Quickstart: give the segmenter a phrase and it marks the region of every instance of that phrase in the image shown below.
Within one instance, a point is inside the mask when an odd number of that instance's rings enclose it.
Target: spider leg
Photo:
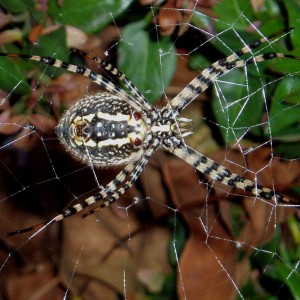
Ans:
[[[134,99],[134,98],[129,95],[119,87],[114,84],[104,77],[94,72],[88,68],[84,67],[80,67],[54,58],[35,55],[18,54],[8,53],[0,53],[0,56],[6,57],[27,59],[33,61],[42,62],[40,63],[58,68],[63,68],[70,72],[83,75],[83,76],[91,78],[89,79],[102,87],[107,91],[112,93],[119,97],[125,101],[138,112],[142,112],[143,108]],[[154,110],[150,109],[151,113]]]
[[[270,35],[254,41],[237,51],[232,55],[228,56],[226,59],[228,62],[236,60],[242,56],[248,53],[252,53],[252,50],[257,48],[261,45],[265,43],[270,41],[270,40],[283,34],[290,33],[295,28],[291,27],[290,28],[282,30],[281,30]]]
[[[187,162],[196,169],[202,173],[208,176],[212,179],[216,181],[220,182],[231,187],[235,187],[245,191],[249,192],[256,197],[258,197],[267,201],[272,201],[275,203],[279,202],[283,203],[294,204],[299,204],[297,200],[290,199],[266,187],[264,187],[256,183],[237,174],[231,172],[227,169],[219,164],[193,149],[187,145],[180,143],[180,145],[176,145],[176,147],[165,147],[170,153],[174,154],[180,158]]]
[[[174,118],[189,104],[201,93],[205,91],[209,87],[214,84],[219,77],[227,73],[233,69],[242,67],[249,64],[265,61],[270,59],[281,58],[288,58],[298,60],[300,60],[300,57],[292,55],[281,53],[276,53],[272,52],[264,54],[249,58],[245,60],[237,60],[238,57],[251,51],[251,49],[255,48],[262,43],[267,41],[269,38],[263,38],[260,40],[258,40],[246,46],[240,50],[224,59],[221,59],[212,64],[211,66],[205,69],[195,78],[175,97],[165,106],[171,113]],[[273,37],[279,34],[278,33],[277,33],[269,37]]]
[[[135,182],[142,172],[153,153],[154,153],[160,144],[160,140],[156,140],[156,141],[151,147],[135,164],[131,169],[126,172],[130,174],[128,178],[128,179],[122,187],[118,188],[118,186],[114,186],[110,189],[111,191],[107,197],[109,199],[113,199],[113,202],[109,203],[108,205],[109,205],[114,202],[123,194],[130,188],[131,188],[134,182]],[[102,209],[102,205],[100,205],[91,210],[86,212],[82,217],[84,218]]]
[[[154,139],[153,144],[148,148],[146,152],[142,149],[138,151],[134,161],[130,162],[116,177],[116,178],[106,185],[104,188],[94,195],[89,197],[83,201],[65,209],[63,212],[52,219],[32,226],[15,231],[7,233],[7,236],[12,236],[40,229],[45,226],[61,221],[66,218],[78,213],[87,207],[98,202],[99,206],[96,208],[89,211],[82,216],[86,217],[89,215],[110,205],[120,198],[133,184],[138,178],[152,155],[156,150],[160,146],[161,140],[157,138],[158,139]],[[124,180],[128,177],[127,181]]]
[[[97,202],[99,202],[100,209],[104,208],[104,207],[108,206],[116,200],[109,196],[110,191],[118,187],[125,179],[128,174],[136,167],[136,163],[140,160],[143,154],[143,150],[141,148],[136,156],[135,161],[130,162],[116,177],[116,178],[109,183],[104,187],[96,194],[85,199],[82,203],[78,203],[70,207],[65,209],[63,212],[52,219],[29,227],[8,233],[7,236],[13,236],[17,234],[21,234],[27,232],[40,229],[49,223],[53,223],[58,222],[83,210],[84,208]]]
[[[100,68],[104,69],[110,73],[111,74],[117,77],[130,91],[136,98],[136,99],[141,106],[142,107],[146,110],[150,111],[154,109],[148,102],[146,98],[145,98],[134,84],[127,78],[125,74],[112,65],[106,61],[105,61],[98,57],[92,55],[88,53],[81,50],[76,49],[72,49],[72,52],[80,55],[98,63],[98,68]]]

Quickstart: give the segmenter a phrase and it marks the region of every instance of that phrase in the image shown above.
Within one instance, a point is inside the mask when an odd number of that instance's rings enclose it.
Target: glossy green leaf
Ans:
[[[294,47],[300,47],[300,20],[299,16],[300,8],[300,4],[299,0],[284,0],[285,10],[286,8],[288,15],[288,19],[289,25],[290,27],[294,27],[297,29],[292,32],[291,37]]]
[[[14,13],[19,13],[23,12],[27,10],[27,5],[23,2],[25,1],[19,0],[1,0],[1,6],[7,10],[8,11]]]
[[[122,33],[122,40],[119,45],[118,51],[118,66],[137,87],[144,96],[151,102],[157,101],[163,94],[173,77],[176,67],[177,58],[175,48],[170,38],[168,37],[161,38],[158,40],[152,40],[148,31],[144,30],[145,22],[143,21],[132,23],[126,26]]]
[[[48,15],[48,11],[44,11],[40,9],[39,8],[39,4],[38,6],[36,0],[23,0],[24,2],[27,6],[28,11],[31,17],[36,23],[45,25],[46,26],[47,26],[49,17]],[[30,24],[26,24],[29,26],[30,26]],[[28,29],[30,30],[29,27]]]
[[[211,18],[201,12],[199,12],[195,11],[192,15],[191,18],[191,22],[196,25],[196,26],[200,28],[204,27],[207,28],[211,27],[212,20],[211,19]]]
[[[264,103],[261,87],[262,83],[261,79],[252,76],[248,76],[249,85],[247,86],[244,72],[238,69],[232,71],[224,76],[221,77],[213,95],[213,101],[212,103],[215,117],[224,140],[228,143],[233,143],[240,139],[244,134],[251,130],[252,133],[259,133],[259,130],[263,113]]]
[[[288,264],[285,261],[277,260],[274,266],[275,268],[269,274],[272,276],[277,275],[276,277],[278,278],[288,286],[295,300],[296,299],[300,299],[300,287],[299,283],[300,281],[300,277],[299,270],[293,268]]]
[[[122,12],[124,12],[133,1],[134,0],[117,0],[113,1],[107,0],[88,0],[84,1],[74,0],[64,0],[62,6],[59,6],[58,1],[54,0],[49,0],[49,10],[48,12],[55,22],[62,24],[71,25],[78,28],[87,33],[92,33],[97,32],[102,29],[108,24],[118,17]]]
[[[208,67],[212,64],[211,63],[204,55],[197,53],[195,53],[190,57],[189,66],[191,69],[198,70],[203,70],[203,69]]]
[[[30,87],[28,83],[26,78],[20,68],[20,64],[17,63],[22,61],[14,59],[13,59],[5,57],[0,57],[0,88],[5,91],[9,93],[13,92],[13,93],[22,95],[24,94],[28,94],[30,91]]]
[[[38,66],[47,73],[47,74],[52,77],[54,73],[56,76],[65,71],[39,63],[21,59],[13,59],[4,57],[0,57],[0,66],[1,70],[0,75],[0,87],[7,92],[13,92],[17,94],[28,94],[30,91],[30,87],[26,78],[24,72],[33,68],[33,66]],[[39,47],[33,49],[31,44],[21,51],[26,54],[34,54],[53,57],[65,60],[68,59],[68,55],[69,51],[66,45],[66,34],[64,28],[60,28],[46,35],[41,36],[39,42]],[[19,51],[13,46],[6,46],[6,52],[18,53]]]
[[[261,276],[267,278],[277,286],[277,291],[281,292],[284,287],[288,288],[293,298],[290,298],[289,295],[285,294],[287,299],[300,299],[300,276],[298,264],[300,253],[300,248],[294,244],[296,240],[292,243],[287,244],[282,241],[278,249],[278,242],[283,236],[278,226],[276,235],[269,243],[262,248],[262,251],[257,252],[252,255],[251,260],[252,266],[264,270]],[[298,222],[294,217],[292,221],[290,217],[290,223],[293,222],[293,230],[297,232],[297,237],[299,233],[299,224],[295,224]],[[275,252],[279,255],[274,255]],[[267,263],[267,268],[265,267]]]
[[[40,55],[54,57],[59,59],[64,60],[68,59],[69,53],[69,51],[66,42],[66,33],[64,28],[60,28],[47,34],[41,36],[38,43],[40,47],[36,48],[35,48],[33,52],[38,54]]]
[[[284,20],[280,15],[278,18],[272,18],[263,23],[260,29],[261,32],[266,36],[282,30],[287,28],[287,27]],[[274,43],[272,43],[272,48],[268,48],[263,51],[268,53],[268,49],[271,51],[286,52],[286,42],[289,38],[290,36],[289,34],[285,37],[281,38]],[[274,40],[274,39],[275,38],[271,39]]]
[[[27,53],[56,58],[64,61],[68,62],[69,58],[69,50],[66,44],[66,34],[65,29],[62,27],[48,34],[41,36],[39,40],[39,47],[32,49],[32,45],[28,45],[24,52]],[[61,74],[66,72],[65,70],[52,67],[53,66],[44,65],[43,63],[39,63],[31,62],[35,64],[33,65],[38,65],[41,70],[45,70],[46,74],[51,77],[54,75],[55,77]]]
[[[177,280],[177,275],[176,271],[173,271],[167,276],[163,285],[160,295],[155,295],[157,296],[152,299],[154,300],[158,299],[162,299],[166,300],[169,299],[171,300],[175,298],[174,292],[175,288],[177,285],[176,278]]]
[[[219,3],[213,7],[213,11],[215,12],[218,17],[219,22],[215,22],[219,32],[223,30],[227,30],[233,25],[236,30],[245,30],[249,27],[249,23],[245,18],[252,19],[252,13],[251,6],[248,0],[225,0],[217,2]]]
[[[300,119],[300,78],[292,78],[286,77],[279,83],[273,95],[271,107],[269,113],[269,126],[265,127],[267,134],[270,128],[271,133],[274,138],[282,138],[292,133],[293,135],[299,133],[300,136],[300,127],[298,126]]]
[[[179,218],[169,218],[168,220],[169,226],[174,232],[174,240],[171,240],[169,244],[169,252],[168,250],[170,263],[175,269],[178,263],[178,261],[177,260],[184,248],[187,238],[187,233],[183,223]]]
[[[291,143],[283,143],[277,146],[276,151],[281,154],[281,156],[287,159],[299,159],[300,157],[300,142],[295,142]]]
[[[287,58],[282,58],[284,59],[276,60],[276,63],[270,63],[269,65],[269,69],[275,73],[286,74],[294,73],[293,74],[293,75],[299,77],[300,75],[300,71],[299,73],[300,67],[300,61],[298,60],[291,59]],[[288,54],[292,54],[298,56],[300,55],[300,48],[296,51],[290,52],[286,50],[287,51],[282,51]]]
[[[293,237],[294,242],[296,245],[300,245],[300,223],[297,219],[295,215],[291,215],[288,219],[288,223],[289,229]]]

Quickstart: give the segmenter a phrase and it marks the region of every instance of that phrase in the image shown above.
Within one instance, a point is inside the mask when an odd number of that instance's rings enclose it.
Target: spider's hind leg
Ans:
[[[128,164],[125,169],[123,169],[115,179],[105,187],[106,201],[101,203],[100,205],[86,212],[82,217],[84,218],[89,216],[100,210],[105,207],[113,203],[120,198],[120,196],[124,194],[134,183],[138,178],[144,169],[149,160],[152,155],[160,145],[160,139],[155,139],[153,143],[150,147],[140,158],[135,161]],[[94,198],[98,196],[96,195],[91,197]],[[125,182],[126,176],[127,180]]]
[[[293,204],[299,204],[299,202],[294,199],[287,198],[287,197],[276,192],[266,187],[264,187],[256,183],[237,174],[231,172],[226,168],[193,149],[187,145],[183,144],[176,147],[165,147],[170,153],[174,154],[188,163],[196,169],[209,177],[214,180],[222,183],[231,187],[235,187],[250,193],[254,196],[262,199],[268,202],[278,203]]]

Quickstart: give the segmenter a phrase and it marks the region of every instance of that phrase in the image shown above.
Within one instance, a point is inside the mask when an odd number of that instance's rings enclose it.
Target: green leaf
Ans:
[[[203,55],[199,53],[196,53],[192,55],[189,62],[189,67],[192,69],[197,70],[206,68],[210,66],[211,64],[211,62]]]
[[[7,10],[8,11],[14,13],[19,13],[23,12],[27,10],[27,7],[25,3],[24,5],[24,1],[20,0],[1,0],[1,6]]]
[[[159,99],[163,94],[173,77],[176,67],[177,58],[175,48],[170,38],[168,37],[164,37],[157,40],[152,40],[148,31],[144,30],[146,24],[144,20],[139,22],[131,23],[125,27],[122,33],[122,39],[119,45],[118,52],[118,66],[146,97],[151,103]]]
[[[66,44],[66,35],[65,28],[61,27],[56,30],[49,33],[40,37],[39,42],[39,47],[33,49],[31,44],[27,45],[27,49],[23,49],[24,53],[28,53],[37,55],[53,57],[64,61],[68,62],[69,56],[69,51]],[[41,63],[32,62],[34,65],[38,65],[41,70],[45,70],[46,74],[51,77],[55,76],[56,77],[61,74],[67,71],[60,69]]]
[[[215,117],[220,127],[221,132],[226,143],[233,143],[240,139],[250,128],[253,133],[258,134],[263,113],[264,103],[261,87],[263,83],[262,80],[256,77],[248,75],[249,84],[247,86],[244,72],[238,69],[232,71],[224,76],[221,77],[218,83],[218,88],[214,90],[212,106],[214,111]]]
[[[83,1],[75,0],[64,0],[62,6],[59,6],[57,0],[49,0],[49,14],[55,22],[62,24],[71,25],[78,28],[87,33],[94,33],[99,31],[119,16],[123,11],[127,9],[129,5],[134,1],[132,0],[113,0],[115,1],[107,0],[87,0]]]
[[[292,44],[293,42],[294,47],[300,47],[300,20],[299,16],[300,10],[300,2],[297,0],[283,0],[286,11],[287,9],[289,26],[297,28],[291,34]]]
[[[65,29],[62,27],[56,30],[49,33],[50,34],[43,35],[40,37],[39,42],[39,47],[34,49],[34,52],[40,55],[54,57],[59,59],[64,60],[68,57],[69,53],[69,51],[66,42],[66,34]]]
[[[165,300],[170,299],[175,299],[174,294],[175,288],[177,284],[176,282],[177,276],[177,275],[176,271],[172,271],[174,272],[169,273],[164,282],[160,295],[156,295],[157,297],[152,299],[163,299]],[[162,297],[159,297],[160,296]]]
[[[31,90],[24,72],[33,68],[33,65],[38,66],[50,76],[52,77],[55,72],[56,76],[65,71],[37,62],[26,61],[22,59],[13,59],[5,57],[0,57],[0,85],[1,89],[18,94],[28,94]],[[22,52],[28,54],[33,54],[58,58],[64,60],[68,57],[69,51],[66,45],[66,34],[64,28],[60,28],[46,35],[41,36],[39,42],[39,47],[32,49],[32,45],[27,45],[27,48],[23,49]],[[12,45],[6,45],[6,52],[17,53],[20,51]]]
[[[286,74],[294,73],[292,74],[295,76],[300,76],[300,71],[299,73],[300,67],[300,61],[298,60],[283,58],[284,59],[276,60],[276,63],[270,63],[269,65],[269,69],[275,73]],[[284,51],[286,53],[292,54],[297,56],[300,55],[300,48],[299,48],[292,52]]]
[[[5,57],[0,57],[0,88],[9,93],[13,92],[13,93],[21,95],[28,94],[31,90],[26,78],[22,71],[22,68],[20,67],[24,61],[16,59]],[[15,47],[11,47],[7,46],[6,49],[10,52],[17,53]]]
[[[296,245],[300,245],[300,224],[299,220],[296,219],[295,215],[291,215],[288,219],[288,226],[293,238],[294,242]]]
[[[35,21],[34,22],[30,19],[28,23],[27,24],[29,32],[30,32],[32,23],[35,23],[33,22],[47,26],[49,17],[46,11],[41,10],[37,4],[36,0],[23,0],[25,5],[27,5],[27,9],[31,18]]]
[[[279,17],[269,19],[263,23],[260,29],[261,32],[266,36],[275,32],[280,31],[284,29],[288,29],[286,27],[285,21],[281,16],[277,16]],[[272,44],[272,48],[270,48],[270,51],[275,51],[274,47],[276,47],[276,52],[277,50],[280,52],[284,52],[286,51],[286,47],[285,43],[288,38],[289,38],[289,34],[287,37],[279,40]],[[265,49],[264,52],[267,52],[267,49]]]
[[[273,96],[272,103],[269,113],[270,122],[269,123],[270,127],[266,125],[266,133],[269,134],[269,130],[271,130],[272,137],[277,138],[282,138],[292,133],[294,135],[298,133],[300,137],[300,129],[298,125],[300,118],[300,101],[299,97],[300,93],[300,78],[292,78],[286,77],[280,81],[275,91]]]
[[[300,142],[295,142],[293,143],[283,143],[281,144],[276,148],[277,152],[281,154],[281,156],[287,159],[299,159],[300,157]]]
[[[169,256],[169,260],[172,267],[176,268],[176,267],[178,263],[177,260],[184,248],[185,244],[187,240],[187,233],[183,223],[180,219],[181,218],[170,217],[168,220],[169,227],[174,231],[174,239],[169,242],[169,251],[168,249]]]
[[[296,299],[300,299],[300,286],[299,284],[300,280],[300,276],[298,270],[293,268],[288,264],[284,261],[277,260],[275,264],[275,269],[271,272],[277,274],[276,278],[278,278],[288,286],[295,300]]]
[[[245,31],[248,27],[250,22],[245,19],[252,20],[253,16],[251,6],[248,0],[225,0],[220,2],[213,7],[213,11],[217,14],[219,21],[215,23],[219,33],[221,30],[228,30],[232,26],[237,30]]]

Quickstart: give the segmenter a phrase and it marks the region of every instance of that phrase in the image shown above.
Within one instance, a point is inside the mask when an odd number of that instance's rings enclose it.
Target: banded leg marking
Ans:
[[[173,117],[175,117],[189,104],[201,93],[205,91],[209,87],[221,76],[229,72],[234,68],[239,68],[256,62],[260,62],[271,59],[278,58],[288,58],[293,59],[300,60],[300,58],[292,55],[280,53],[276,53],[272,52],[257,56],[249,58],[245,60],[238,60],[239,57],[252,51],[252,49],[256,48],[260,45],[281,34],[292,30],[292,28],[288,29],[290,30],[280,31],[269,36],[269,37],[258,40],[244,47],[233,54],[224,59],[221,59],[212,64],[211,66],[205,69],[195,78],[175,97],[171,101],[167,106],[172,112]]]
[[[0,53],[0,56],[15,58],[20,58],[40,62],[46,65],[53,66],[53,67],[66,69],[67,71],[85,76],[91,78],[89,79],[105,89],[106,91],[110,92],[119,97],[125,101],[136,110],[139,112],[142,112],[142,108],[131,96],[124,92],[121,88],[117,86],[101,75],[96,73],[89,69],[85,67],[81,67],[71,64],[65,62],[58,59],[53,58],[34,55],[19,54],[5,53]],[[152,111],[152,109],[149,110]]]
[[[82,203],[78,203],[70,207],[65,209],[61,214],[57,215],[54,219],[43,222],[33,226],[8,233],[7,236],[13,236],[17,234],[20,234],[34,230],[37,230],[43,227],[49,223],[53,223],[61,221],[66,218],[76,214],[81,211],[85,208],[96,203],[96,202],[100,202],[99,209],[101,209],[111,204],[119,198],[112,198],[108,195],[115,189],[120,186],[127,176],[127,175],[131,173],[136,166],[136,163],[140,160],[143,155],[143,150],[141,149],[137,153],[136,160],[128,164],[116,177],[116,178],[109,183],[101,190],[96,194],[85,199]],[[120,193],[119,197],[122,195]]]
[[[300,57],[282,53],[277,53],[272,52],[268,53],[249,58],[244,61],[242,60],[237,61],[228,63],[226,60],[225,64],[222,59],[214,63],[208,68],[203,70],[199,76],[194,79],[167,105],[172,111],[173,116],[175,117],[189,104],[201,93],[211,86],[219,77],[229,72],[234,68],[240,68],[253,63],[257,62],[261,62],[272,59],[279,58],[288,58],[298,60],[300,60]]]
[[[92,55],[81,50],[76,49],[72,49],[72,52],[80,55],[98,63],[98,67],[104,69],[109,72],[123,82],[126,87],[130,90],[133,95],[137,97],[137,99],[136,99],[141,106],[146,110],[150,111],[154,109],[156,109],[150,105],[147,100],[143,95],[132,82],[132,81],[127,78],[125,74],[112,65],[106,61],[105,61],[98,57]]]
[[[66,218],[78,213],[87,207],[96,203],[100,203],[100,205],[84,214],[83,217],[86,217],[112,204],[122,196],[133,184],[138,178],[152,155],[160,145],[160,139],[156,139],[144,155],[143,149],[140,149],[137,153],[136,159],[127,165],[116,177],[116,178],[106,185],[103,190],[100,191],[96,194],[85,199],[82,203],[78,203],[69,208],[66,209],[60,214],[51,220],[46,221],[35,225],[30,227],[7,233],[7,236],[12,236],[23,233],[31,231],[40,229],[46,225],[61,221]],[[128,180],[122,185],[122,184],[128,176]]]
[[[114,191],[112,195],[108,196],[111,199],[113,199],[113,202],[109,202],[107,206],[111,204],[121,197],[120,196],[126,192],[136,181],[137,180],[144,169],[150,158],[160,145],[160,141],[157,139],[148,151],[142,156],[140,160],[136,162],[134,167],[129,171],[130,175],[128,179],[124,185],[118,189],[113,187],[112,191]],[[101,205],[89,211],[82,216],[84,218],[102,209]]]
[[[182,144],[181,147],[176,148],[166,147],[169,152],[177,156],[187,162],[196,169],[202,173],[206,174],[208,176],[212,179],[220,182],[224,184],[232,187],[236,187],[242,190],[249,192],[253,195],[259,198],[276,203],[278,202],[292,204],[297,204],[298,202],[292,199],[290,199],[268,188],[255,183],[237,174],[231,172],[227,169],[205,156],[188,146]]]

